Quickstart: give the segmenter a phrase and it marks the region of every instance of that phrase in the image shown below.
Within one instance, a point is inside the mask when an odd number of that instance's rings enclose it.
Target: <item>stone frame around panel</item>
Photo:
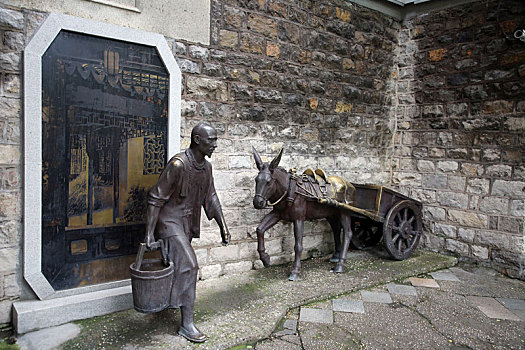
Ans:
[[[60,291],[55,291],[41,272],[42,250],[41,243],[42,237],[41,233],[42,179],[42,57],[57,35],[63,30],[155,47],[169,75],[167,159],[180,150],[180,135],[181,119],[180,115],[181,99],[181,72],[169,47],[163,35],[113,25],[56,13],[51,13],[27,45],[24,52],[24,187],[23,212],[24,216],[23,261],[24,278],[40,300],[80,294],[130,285],[130,280],[124,280]]]

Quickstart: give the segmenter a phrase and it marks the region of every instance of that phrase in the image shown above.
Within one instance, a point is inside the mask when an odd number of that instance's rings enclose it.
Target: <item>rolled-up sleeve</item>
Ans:
[[[213,176],[211,174],[211,180],[208,189],[206,197],[203,203],[203,206],[208,220],[218,217],[218,215],[222,210],[221,205],[214,186]]]
[[[156,185],[151,188],[148,195],[148,204],[157,207],[162,207],[176,191],[180,191],[180,186],[183,169],[183,163],[178,159],[172,159],[166,166],[159,178]]]

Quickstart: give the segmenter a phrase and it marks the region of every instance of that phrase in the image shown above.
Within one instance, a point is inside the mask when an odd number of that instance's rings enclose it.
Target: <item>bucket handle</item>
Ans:
[[[136,270],[140,270],[143,260],[145,251],[152,251],[156,250],[160,248],[162,259],[162,261],[165,266],[169,266],[169,259],[166,247],[163,240],[159,239],[158,241],[151,244],[149,248],[147,247],[146,243],[140,243],[138,252],[136,257],[135,266]]]

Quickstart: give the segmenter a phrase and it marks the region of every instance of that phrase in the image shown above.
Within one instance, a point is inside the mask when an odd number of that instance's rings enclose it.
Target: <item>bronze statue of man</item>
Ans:
[[[208,220],[215,219],[220,229],[223,245],[228,245],[230,240],[230,234],[223,216],[221,206],[214,187],[211,164],[204,157],[211,156],[217,145],[217,132],[210,124],[200,123],[193,128],[191,135],[191,143],[189,148],[171,158],[160,176],[156,185],[149,190],[147,215],[146,236],[146,242],[149,247],[154,241],[154,235],[164,240],[167,247],[169,256],[175,268],[169,307],[181,309],[181,325],[178,334],[193,342],[203,342],[208,338],[194,326],[193,316],[198,266],[195,253],[191,245],[192,238],[200,238],[200,225],[201,207],[204,207]]]

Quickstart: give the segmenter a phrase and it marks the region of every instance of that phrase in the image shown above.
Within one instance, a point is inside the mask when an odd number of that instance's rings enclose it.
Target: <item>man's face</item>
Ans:
[[[197,147],[198,151],[207,156],[210,157],[217,146],[217,133],[215,129],[210,127],[205,127],[202,131],[199,136],[199,143]]]

